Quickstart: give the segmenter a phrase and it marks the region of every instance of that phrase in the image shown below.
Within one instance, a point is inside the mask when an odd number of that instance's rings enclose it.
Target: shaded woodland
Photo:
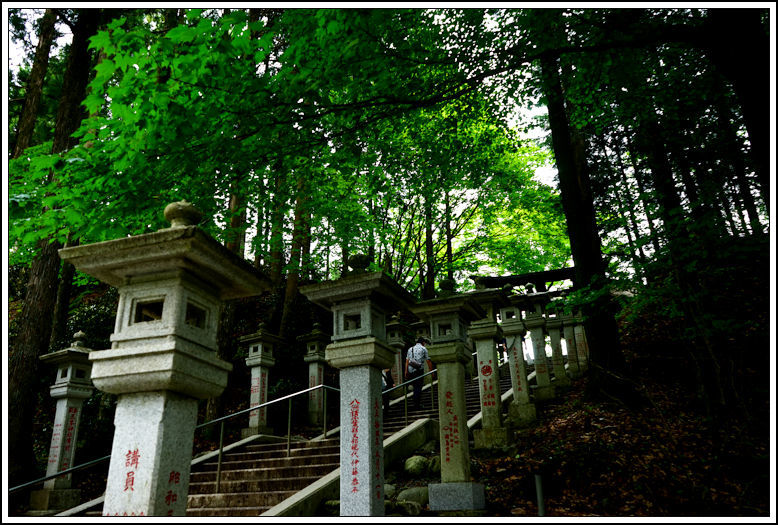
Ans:
[[[643,382],[659,383],[689,399],[689,407],[714,436],[749,434],[761,450],[769,442],[770,384],[770,194],[770,61],[769,8],[733,9],[568,8],[564,9],[9,9],[9,32],[27,54],[20,69],[9,71],[8,160],[8,449],[10,486],[44,475],[53,406],[47,392],[52,378],[37,358],[69,345],[76,330],[84,330],[90,349],[109,348],[117,292],[61,263],[58,248],[150,232],[167,226],[161,211],[170,202],[186,199],[205,213],[201,227],[272,280],[274,292],[226,304],[220,317],[219,356],[235,365],[226,393],[200,407],[203,422],[246,405],[245,352],[236,341],[262,323],[287,341],[269,392],[271,398],[308,387],[297,336],[332,321],[297,292],[300,285],[346,275],[350,256],[361,254],[420,299],[435,297],[440,280],[453,280],[459,292],[474,288],[470,275],[506,275],[574,267],[576,290],[569,298],[584,311],[591,363],[585,397],[637,410],[651,403]],[[85,405],[79,448],[83,462],[103,454],[112,434],[112,395],[97,393]],[[554,181],[541,182],[536,173],[555,167]],[[63,32],[73,34],[67,45],[56,45]]]

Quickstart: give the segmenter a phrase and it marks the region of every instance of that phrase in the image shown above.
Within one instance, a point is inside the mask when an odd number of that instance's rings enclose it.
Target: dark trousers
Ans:
[[[423,369],[421,369],[414,372],[409,372],[408,377],[408,381],[413,381],[411,384],[413,388],[413,401],[415,410],[421,408],[421,401],[423,382],[424,382],[422,377],[424,372]]]

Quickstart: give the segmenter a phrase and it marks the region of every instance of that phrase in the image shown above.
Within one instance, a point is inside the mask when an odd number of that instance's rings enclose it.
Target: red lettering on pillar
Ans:
[[[351,492],[354,493],[358,492],[359,481],[358,480],[359,448],[359,430],[358,426],[359,410],[360,402],[355,398],[350,404],[351,438],[351,465],[352,469]]]
[[[133,450],[129,450],[125,455],[125,468],[138,468],[140,455],[138,449],[136,448]],[[129,470],[126,474],[124,491],[134,491],[135,470]]]
[[[373,414],[374,418],[374,425],[375,433],[374,431],[375,467],[375,474],[376,482],[375,480],[376,498],[380,499],[382,486],[381,477],[381,472],[380,468],[381,464],[381,423],[380,425],[381,417],[381,407],[377,397],[374,402],[374,410]]]

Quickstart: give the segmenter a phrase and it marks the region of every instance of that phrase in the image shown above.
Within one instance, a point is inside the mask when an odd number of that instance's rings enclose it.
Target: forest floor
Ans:
[[[540,474],[545,516],[661,517],[768,517],[770,513],[770,478],[769,431],[755,434],[752,429],[735,426],[717,430],[689,404],[689,393],[663,384],[645,384],[645,393],[654,405],[647,409],[631,410],[616,402],[585,402],[584,391],[586,379],[581,379],[556,402],[539,407],[537,425],[519,432],[514,445],[498,450],[471,450],[471,474],[474,480],[485,485],[486,509],[479,516],[528,517],[539,516],[535,474]],[[399,492],[406,488],[440,482],[439,478],[413,479],[401,472],[393,472],[391,477]],[[437,516],[427,508],[421,515]]]

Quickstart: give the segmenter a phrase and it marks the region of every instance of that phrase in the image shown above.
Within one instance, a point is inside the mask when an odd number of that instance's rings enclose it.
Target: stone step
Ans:
[[[221,470],[222,481],[236,481],[240,480],[251,481],[256,481],[272,479],[277,477],[288,478],[293,477],[322,476],[338,468],[340,463],[336,457],[333,462],[316,464],[293,464],[285,467],[247,468],[227,470]],[[215,482],[216,478],[216,470],[204,472],[192,472],[190,478],[191,482],[202,483]]]
[[[272,457],[255,460],[223,461],[221,465],[222,471],[230,470],[284,467],[300,464],[301,456],[286,457],[285,454],[281,457]],[[325,463],[329,463],[339,460],[339,453],[333,454],[321,454],[305,456],[305,464],[315,465]],[[218,464],[216,460],[212,462],[206,462],[199,465],[198,471],[216,471]]]
[[[264,451],[276,451],[281,450],[286,451],[287,445],[287,441],[280,441],[272,443],[250,443],[240,448],[243,451],[255,451],[259,452]],[[292,450],[300,448],[309,448],[333,446],[337,446],[339,440],[335,439],[324,439],[326,440],[312,441],[291,441],[290,446]]]
[[[257,480],[247,480],[243,479],[231,481],[227,481],[222,479],[219,487],[220,493],[252,493],[278,491],[298,491],[317,480],[320,476],[313,475],[311,476],[281,477],[276,477],[271,479]],[[211,482],[198,482],[190,483],[189,490],[189,496],[207,494],[216,494],[216,484],[215,480]]]
[[[286,457],[286,448],[279,450],[267,450],[261,451],[247,450],[243,450],[236,452],[231,452],[223,455],[223,461],[257,461],[270,458]],[[319,446],[304,448],[290,448],[289,453],[289,457],[296,457],[303,458],[311,456],[315,456],[333,454],[339,453],[339,444],[334,444],[325,447]]]
[[[208,507],[256,507],[273,506],[277,504],[299,491],[300,489],[294,490],[280,490],[257,492],[242,492],[211,494],[190,494],[188,498],[188,509],[194,509]]]
[[[242,507],[235,508],[233,507],[213,507],[191,508],[187,508],[186,515],[188,517],[253,517],[258,516],[272,507],[271,505],[266,506]]]

